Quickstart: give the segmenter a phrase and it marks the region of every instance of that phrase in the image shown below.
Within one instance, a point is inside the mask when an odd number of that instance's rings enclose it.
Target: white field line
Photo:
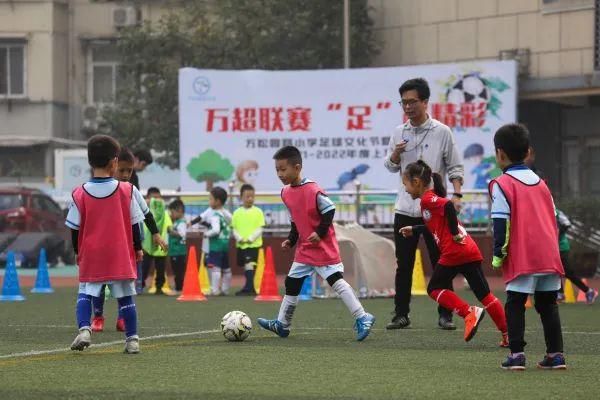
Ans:
[[[72,351],[70,348],[55,348],[57,349],[41,350],[35,350],[26,352],[6,354],[7,355],[0,355],[0,359],[27,357],[41,355],[59,353]],[[188,332],[178,333],[164,334],[142,337],[139,341],[157,340],[169,338],[183,337],[190,336],[208,334],[220,332],[220,330],[205,330],[203,331]],[[119,340],[117,341],[104,342],[90,345],[90,348],[98,348],[109,347],[114,345],[123,344],[125,340]]]
[[[58,348],[46,350],[34,350],[26,352],[6,354],[7,355],[0,355],[0,359],[18,358],[57,353],[68,352],[72,350],[69,348]],[[164,334],[141,337],[140,341],[158,340],[163,339],[217,333],[221,330],[209,330],[178,333]],[[294,328],[294,331],[346,331],[351,329],[349,328],[306,327],[305,327]],[[123,340],[104,342],[91,345],[91,348],[102,348],[122,344]],[[592,335],[590,336],[600,335],[600,332],[570,331],[563,331],[563,334],[572,335]],[[61,325],[9,325],[7,326],[36,327],[60,328],[73,326]],[[401,331],[408,333],[412,331],[417,332],[430,331],[433,329],[417,328],[409,328]],[[480,329],[480,332],[496,332],[496,330],[490,329]],[[527,330],[526,333],[541,333],[541,331]],[[386,331],[386,329],[380,328],[372,330],[376,331]]]

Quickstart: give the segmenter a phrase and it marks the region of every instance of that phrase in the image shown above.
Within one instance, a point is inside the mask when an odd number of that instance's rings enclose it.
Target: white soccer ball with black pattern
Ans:
[[[477,74],[473,73],[464,76],[460,79],[450,88],[446,91],[446,101],[449,103],[453,103],[459,105],[466,103],[489,103],[491,95],[485,81]]]
[[[248,315],[241,311],[230,311],[222,318],[221,325],[221,329],[225,338],[230,341],[243,341],[250,335],[252,327],[251,319]]]

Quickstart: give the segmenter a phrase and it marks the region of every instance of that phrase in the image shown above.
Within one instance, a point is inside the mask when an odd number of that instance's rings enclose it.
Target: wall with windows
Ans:
[[[376,62],[376,66],[401,65],[462,61],[481,59],[497,59],[501,51],[517,49],[530,49],[528,76],[536,78],[571,76],[592,73],[594,66],[594,0],[373,0],[369,0],[373,8],[378,36],[386,43]]]

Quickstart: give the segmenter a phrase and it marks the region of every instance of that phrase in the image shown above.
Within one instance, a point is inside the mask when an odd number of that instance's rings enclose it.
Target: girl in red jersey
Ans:
[[[403,174],[403,182],[407,192],[415,199],[421,198],[421,210],[425,225],[409,226],[400,229],[400,233],[406,237],[428,228],[433,236],[441,253],[438,263],[435,267],[427,289],[430,297],[444,307],[455,312],[465,320],[464,340],[469,342],[476,333],[477,329],[487,310],[502,335],[501,347],[508,347],[506,318],[502,304],[490,291],[487,281],[481,268],[483,258],[476,244],[459,222],[452,202],[446,198],[447,193],[440,175],[433,172],[424,161],[420,160],[407,166]],[[485,308],[471,306],[450,289],[452,281],[460,273],[466,278],[475,295]]]

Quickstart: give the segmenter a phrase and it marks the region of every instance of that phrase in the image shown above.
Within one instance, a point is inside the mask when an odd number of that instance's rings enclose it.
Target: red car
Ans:
[[[12,247],[7,250],[21,251],[26,259],[26,265],[35,266],[34,252],[38,252],[41,247],[46,248],[49,263],[56,262],[59,256],[67,264],[74,264],[74,254],[71,246],[70,231],[65,225],[65,213],[51,197],[36,189],[17,187],[19,188],[0,188],[0,234],[3,238],[0,250],[1,253],[12,243]],[[20,237],[22,244],[17,241]]]

